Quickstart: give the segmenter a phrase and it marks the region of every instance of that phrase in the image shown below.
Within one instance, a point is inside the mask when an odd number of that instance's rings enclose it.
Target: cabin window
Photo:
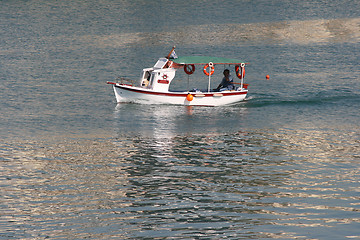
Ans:
[[[147,72],[144,72],[141,86],[143,87],[147,87],[149,85],[151,74],[149,71],[145,71]]]
[[[150,76],[151,76],[149,71],[146,71],[144,75],[144,80],[148,80],[149,81],[150,80]]]
[[[149,86],[152,88],[155,76],[155,74],[151,74],[150,82]]]
[[[169,59],[164,58],[160,58],[154,66],[155,69],[160,69],[164,67],[168,60]]]

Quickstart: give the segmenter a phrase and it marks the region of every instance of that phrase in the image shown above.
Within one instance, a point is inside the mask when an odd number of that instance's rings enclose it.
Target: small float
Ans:
[[[245,70],[246,63],[240,60],[228,58],[201,56],[177,56],[175,52],[175,46],[165,58],[159,58],[153,67],[143,69],[139,80],[135,83],[124,82],[122,77],[120,82],[106,82],[111,85],[112,83],[117,103],[130,102],[145,104],[169,104],[199,106],[219,106],[233,104],[244,100],[248,92],[248,84],[244,84]],[[174,79],[177,70],[183,69],[188,76],[188,81],[191,74],[193,74],[199,65],[208,79],[208,84],[207,89],[202,90],[196,89],[180,91],[170,91],[169,88]],[[215,65],[234,65],[236,74],[240,82],[233,82],[233,89],[211,89],[211,77],[215,70]]]

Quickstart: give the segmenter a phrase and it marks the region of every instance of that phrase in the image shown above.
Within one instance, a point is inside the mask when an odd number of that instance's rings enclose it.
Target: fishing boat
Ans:
[[[197,106],[219,106],[233,104],[244,100],[248,92],[248,84],[244,84],[245,70],[246,63],[240,60],[229,58],[201,56],[177,56],[175,52],[174,46],[167,56],[163,58],[159,58],[153,67],[143,69],[139,80],[134,83],[124,82],[122,78],[120,82],[106,82],[112,84],[117,103],[130,102],[145,104],[171,104]],[[202,67],[203,72],[208,78],[208,84],[207,89],[201,90],[197,89],[177,91],[173,91],[169,90],[170,85],[173,81],[178,70],[183,69],[188,76],[188,81],[191,74],[195,72],[196,65]],[[215,65],[234,65],[236,74],[239,79],[239,83],[234,81],[231,88],[211,89],[211,77],[215,70]]]

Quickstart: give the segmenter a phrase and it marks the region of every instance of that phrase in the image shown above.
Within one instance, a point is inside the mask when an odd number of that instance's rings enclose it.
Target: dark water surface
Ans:
[[[358,1],[157,1],[49,1],[0,1],[0,239],[277,239],[359,239],[360,215],[360,115],[360,10]],[[250,84],[247,101],[235,105],[218,108],[127,104],[116,105],[111,86],[104,84],[121,76],[137,79],[142,68],[151,67],[159,57],[165,56],[174,44],[178,55],[212,55],[243,59],[250,63],[246,71],[246,82]],[[207,86],[207,79],[198,68],[191,80],[192,87],[203,88]],[[174,82],[174,88],[183,88],[187,81]],[[221,70],[215,69],[214,79],[221,79]],[[179,78],[187,79],[184,73],[179,72]],[[271,80],[264,80],[268,73]]]

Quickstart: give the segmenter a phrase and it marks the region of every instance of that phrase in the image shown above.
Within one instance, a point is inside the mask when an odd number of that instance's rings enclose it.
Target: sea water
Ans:
[[[360,93],[360,10],[358,1],[290,1],[284,0],[256,1],[49,1],[0,1],[0,12],[0,239],[283,239],[359,239],[360,215],[360,129],[359,125]],[[175,44],[177,55],[207,55],[242,59],[247,62],[245,82],[249,84],[247,100],[231,106],[215,107],[193,107],[164,105],[116,104],[112,88],[106,81],[114,81],[120,76],[137,80],[142,69],[153,66],[158,58],[166,56]],[[191,88],[206,88],[209,80],[198,66],[188,82]],[[176,89],[187,88],[188,78],[180,69],[172,87]],[[211,85],[216,88],[222,77],[223,66],[216,66]],[[230,66],[231,74],[235,77],[234,69]]]

